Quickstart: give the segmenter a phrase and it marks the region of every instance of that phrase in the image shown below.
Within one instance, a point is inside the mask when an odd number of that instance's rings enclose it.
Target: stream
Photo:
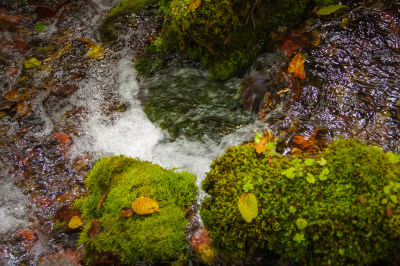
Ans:
[[[118,0],[102,0],[80,1],[75,0],[21,1],[10,2],[0,0],[0,158],[0,229],[1,263],[11,265],[80,265],[84,253],[76,242],[77,232],[64,226],[76,212],[69,208],[74,199],[85,195],[84,180],[95,161],[103,156],[124,155],[153,162],[166,168],[192,172],[197,177],[199,187],[212,161],[224,152],[225,148],[252,140],[256,131],[269,129],[279,137],[278,152],[289,153],[295,149],[303,151],[320,150],[332,139],[356,137],[390,151],[398,151],[400,135],[400,3],[393,1],[374,1],[369,5],[355,4],[348,13],[338,18],[320,18],[314,16],[295,30],[277,33],[272,43],[244,76],[221,82],[209,80],[205,69],[192,62],[178,64],[172,59],[168,67],[151,78],[139,79],[133,65],[144,49],[159,34],[161,22],[156,15],[157,9],[148,8],[129,17],[137,23],[119,23],[119,39],[100,45],[104,54],[90,58],[89,53],[100,41],[98,27]],[[150,120],[144,110],[144,104],[151,104],[155,115],[165,114],[172,100],[182,103],[174,117],[160,117],[169,122],[168,126]],[[304,55],[306,79],[293,78],[287,71],[287,64],[300,49]],[[28,68],[25,62],[33,57],[42,62],[40,67]],[[182,131],[168,132],[168,127],[182,128]],[[151,100],[148,91],[156,93]],[[205,196],[200,191],[199,200]]]

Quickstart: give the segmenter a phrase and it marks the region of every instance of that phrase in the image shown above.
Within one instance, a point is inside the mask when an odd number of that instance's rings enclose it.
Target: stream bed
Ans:
[[[148,8],[129,18],[137,23],[120,23],[118,40],[100,44],[98,28],[117,0],[96,0],[86,1],[64,0],[7,2],[0,0],[0,153],[0,239],[2,263],[12,265],[79,265],[84,253],[77,243],[77,230],[68,229],[66,224],[77,212],[69,208],[74,199],[85,195],[84,180],[94,162],[102,156],[122,154],[195,174],[200,185],[212,161],[228,147],[252,140],[255,130],[269,129],[279,137],[278,150],[283,153],[296,151],[319,151],[332,139],[356,137],[390,151],[397,151],[400,137],[400,4],[395,1],[374,1],[368,5],[356,4],[342,17],[323,18],[314,16],[296,29],[276,34],[270,46],[245,75],[225,82],[210,81],[205,70],[192,61],[181,67],[173,64],[151,78],[139,81],[133,65],[144,49],[159,34],[161,22],[156,9]],[[291,59],[299,52],[303,55],[306,79],[296,78],[286,70]],[[161,116],[165,124],[151,121],[144,111],[145,105],[157,119],[178,103],[182,103],[172,116]],[[42,63],[39,67],[31,67],[25,63],[33,57]],[[184,128],[171,133],[167,128]],[[93,47],[101,47],[93,57]]]

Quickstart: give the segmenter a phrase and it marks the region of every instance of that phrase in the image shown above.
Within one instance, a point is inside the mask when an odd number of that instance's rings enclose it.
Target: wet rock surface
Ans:
[[[75,93],[86,84],[88,79],[93,79],[93,69],[106,65],[103,71],[105,76],[122,55],[118,52],[122,49],[133,50],[137,57],[143,49],[148,37],[155,32],[159,26],[154,10],[148,10],[145,21],[143,15],[136,25],[123,25],[118,29],[129,33],[109,44],[100,45],[106,56],[92,59],[90,52],[98,38],[98,26],[116,1],[79,1],[62,0],[58,1],[21,1],[14,3],[7,1],[0,1],[0,63],[1,67],[0,76],[0,161],[2,168],[0,175],[3,189],[7,190],[1,197],[0,216],[6,221],[1,230],[1,241],[2,257],[11,264],[29,264],[38,262],[44,265],[80,265],[84,253],[77,245],[77,230],[69,230],[67,225],[72,216],[77,214],[70,207],[74,199],[86,194],[83,181],[96,158],[84,153],[76,154],[70,150],[76,138],[85,133],[79,127],[87,118],[87,108],[83,105],[70,104]],[[110,104],[105,100],[101,111],[109,115],[124,111],[124,103],[110,99]],[[113,97],[111,91],[102,96],[109,99]],[[34,64],[27,64],[28,60]]]
[[[382,146],[390,150],[396,150],[400,135],[399,105],[400,81],[399,76],[400,52],[399,3],[394,1],[373,2],[370,6],[358,4],[339,16],[314,17],[307,21],[307,25],[300,29],[277,37],[277,48],[283,51],[282,57],[287,64],[273,63],[277,55],[269,54],[259,57],[258,62],[247,77],[243,94],[246,108],[258,113],[259,117],[271,126],[279,136],[282,151],[286,146],[296,145],[296,135],[309,139],[314,135],[317,139],[331,140],[331,139],[356,137],[365,141]],[[303,54],[306,79],[297,78],[288,73],[288,64],[297,52]]]

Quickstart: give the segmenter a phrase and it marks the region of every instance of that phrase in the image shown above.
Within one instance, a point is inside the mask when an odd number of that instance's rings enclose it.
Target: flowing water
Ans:
[[[0,129],[0,216],[1,220],[0,237],[4,263],[30,265],[40,264],[49,265],[77,264],[82,256],[76,244],[77,232],[64,226],[75,213],[68,208],[75,198],[86,194],[83,181],[94,162],[102,156],[122,154],[195,174],[200,185],[213,159],[222,154],[227,147],[251,140],[254,129],[259,131],[270,127],[281,139],[280,150],[288,153],[293,146],[293,136],[305,135],[306,140],[313,138],[326,141],[343,136],[356,136],[395,151],[399,138],[399,39],[399,5],[388,4],[360,9],[345,17],[348,21],[315,19],[296,41],[320,34],[320,46],[304,45],[302,52],[307,53],[306,68],[307,79],[303,81],[291,78],[286,72],[287,64],[291,57],[276,51],[260,56],[256,64],[243,79],[233,79],[224,83],[208,80],[204,71],[192,62],[180,68],[175,66],[160,72],[150,79],[139,82],[133,64],[148,43],[158,34],[161,25],[155,10],[150,8],[128,17],[129,23],[118,22],[119,39],[102,45],[106,56],[96,59],[88,58],[88,43],[99,42],[98,26],[118,0],[81,1],[67,0],[40,1],[8,3],[0,0],[0,25],[2,29],[0,43]],[[151,102],[155,114],[164,113],[170,101],[183,102],[183,111],[170,120],[174,123],[188,122],[198,126],[195,133],[188,129],[172,134],[151,122],[143,110],[145,101]],[[234,99],[240,91],[245,99],[244,106],[260,115],[256,122],[253,115],[240,109]],[[33,57],[44,62],[41,67],[30,69],[23,67],[23,62]],[[34,28],[39,22],[46,24],[43,31]],[[154,87],[156,98],[150,99],[147,94]],[[281,44],[292,37],[282,36]],[[298,143],[298,148],[304,148],[304,143]],[[364,40],[362,45],[356,38]]]

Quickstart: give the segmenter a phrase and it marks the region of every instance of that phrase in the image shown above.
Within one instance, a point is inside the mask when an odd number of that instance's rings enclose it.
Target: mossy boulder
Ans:
[[[171,170],[167,170],[157,165],[122,156],[115,157],[105,157],[96,163],[85,181],[90,194],[85,198],[76,201],[75,206],[81,210],[84,223],[83,229],[79,236],[79,242],[83,244],[88,251],[109,252],[120,258],[122,263],[132,263],[138,261],[170,261],[179,257],[186,245],[186,239],[185,228],[188,222],[186,209],[193,204],[197,194],[196,177],[186,172],[177,173]],[[161,211],[150,214],[141,215],[136,213],[129,217],[119,217],[120,210],[132,206],[132,202],[139,197],[147,197],[155,200],[158,204]]]
[[[203,202],[201,209],[201,216],[207,229],[210,230],[214,248],[226,256],[236,258],[249,257],[260,251],[264,252],[269,250],[305,265],[342,265],[346,264],[365,265],[381,259],[385,259],[393,252],[398,253],[400,249],[400,210],[399,206],[400,194],[400,174],[399,155],[382,152],[379,147],[366,145],[356,140],[339,140],[329,145],[325,151],[316,155],[290,156],[273,156],[270,163],[266,154],[257,154],[251,144],[228,148],[224,155],[214,161],[208,174],[202,185],[208,195]],[[238,200],[244,192],[253,192],[258,202],[258,216],[248,224],[242,217],[238,208]]]
[[[219,1],[202,0],[165,0],[160,2],[160,9],[165,15],[166,23],[161,36],[157,43],[160,50],[168,51],[177,49],[189,54],[209,68],[210,77],[221,80],[225,80],[244,71],[260,52],[270,32],[280,26],[290,27],[298,22],[308,7],[312,8],[313,0],[253,1],[247,0]]]
[[[136,24],[135,20],[130,17],[133,12],[137,12],[149,6],[155,6],[158,2],[158,0],[122,0],[112,9],[108,15],[104,20],[101,25],[99,29],[100,33],[100,36],[103,41],[111,41],[117,38],[117,32],[115,28],[115,24],[120,21],[127,22],[131,24]]]

